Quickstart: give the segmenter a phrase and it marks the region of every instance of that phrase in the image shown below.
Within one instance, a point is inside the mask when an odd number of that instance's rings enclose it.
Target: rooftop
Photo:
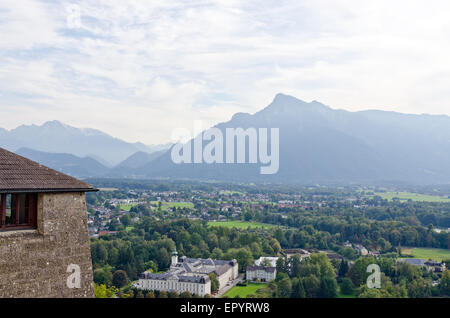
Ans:
[[[248,271],[265,271],[270,273],[274,273],[276,270],[276,268],[275,267],[263,266],[254,266],[248,265],[246,269]]]
[[[424,266],[426,261],[427,260],[421,259],[399,259],[398,262],[403,262],[408,263],[415,266]]]
[[[40,192],[82,192],[97,191],[93,186],[62,173],[6,150],[0,147],[0,193]]]

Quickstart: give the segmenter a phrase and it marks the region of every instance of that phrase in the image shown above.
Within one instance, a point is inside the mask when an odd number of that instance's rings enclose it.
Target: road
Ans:
[[[235,286],[236,286],[237,283],[244,281],[244,274],[240,274],[237,278],[229,283],[230,285],[225,286],[225,287],[218,291],[219,292],[215,295],[214,296],[215,298],[219,298],[229,290]]]

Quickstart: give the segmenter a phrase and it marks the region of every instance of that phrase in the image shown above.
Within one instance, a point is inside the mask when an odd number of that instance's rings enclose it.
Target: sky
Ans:
[[[333,108],[350,110],[377,109],[410,113],[450,114],[450,2],[446,0],[421,1],[413,0],[276,0],[182,0],[147,1],[137,0],[91,0],[69,1],[47,0],[0,0],[0,127],[10,129],[22,124],[41,124],[50,120],[59,120],[72,126],[95,128],[127,141],[154,144],[170,142],[171,133],[178,128],[192,129],[194,122],[202,121],[205,128],[229,120],[235,112],[253,113],[267,106],[277,93],[289,94],[306,101],[317,100]]]

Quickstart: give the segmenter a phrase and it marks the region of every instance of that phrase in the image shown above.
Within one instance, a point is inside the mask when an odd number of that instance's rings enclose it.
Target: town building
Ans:
[[[0,148],[0,298],[18,297],[22,298],[45,297],[94,297],[92,265],[88,232],[85,192],[96,191],[92,186],[76,179]]]
[[[355,249],[360,255],[365,256],[369,254],[368,250],[363,246],[360,244],[355,244],[354,249],[355,247]]]
[[[293,249],[284,249],[283,252],[285,255],[287,259],[289,259],[294,256],[297,255],[299,255],[302,260],[309,257],[311,254],[310,252],[303,249],[297,248]]]
[[[261,257],[255,261],[255,265],[258,266],[262,266],[266,263],[270,263],[271,268],[272,267],[276,267],[276,264],[279,258],[280,257],[263,257],[265,256]]]
[[[225,287],[229,282],[238,278],[238,264],[236,260],[218,260],[194,258],[188,258],[185,256],[179,258],[176,250],[173,251],[171,265],[169,271],[160,274],[156,274],[149,272],[145,272],[140,275],[139,280],[134,287],[145,290],[153,290],[182,293],[183,292],[188,292],[202,296],[207,294],[211,294],[211,284],[209,274],[214,273],[219,283],[219,290]]]
[[[442,261],[442,262],[435,261],[431,260],[426,261],[425,259],[413,259],[409,258],[407,259],[398,259],[399,264],[400,263],[407,263],[411,265],[423,268],[425,268],[429,271],[436,272],[444,272],[446,269],[446,263]]]
[[[412,259],[406,258],[408,259],[398,259],[398,263],[407,263],[411,265],[421,267],[425,267],[425,264],[426,260],[422,259]]]
[[[276,277],[276,267],[266,266],[248,265],[246,269],[246,279],[249,281],[253,281],[268,282],[274,280]]]
[[[426,265],[428,270],[430,271],[437,272],[444,272],[446,269],[446,263],[443,261],[440,262],[436,261],[430,260],[424,263]]]

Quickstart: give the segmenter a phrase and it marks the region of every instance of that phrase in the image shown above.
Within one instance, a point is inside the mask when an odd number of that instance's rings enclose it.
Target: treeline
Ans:
[[[439,233],[433,229],[433,225],[425,226],[412,222],[408,222],[403,218],[398,217],[398,220],[375,220],[368,217],[375,212],[367,212],[356,209],[348,209],[338,210],[330,208],[319,208],[311,211],[298,209],[297,211],[282,215],[275,211],[266,211],[260,212],[254,211],[248,219],[265,223],[275,224],[299,229],[307,232],[315,229],[319,231],[328,233],[328,235],[321,234],[320,243],[321,248],[325,248],[330,247],[330,242],[341,244],[347,240],[356,243],[360,243],[367,247],[377,249],[381,238],[394,247],[403,246],[428,247],[450,249],[450,233],[443,231]],[[288,238],[288,246],[293,244],[297,247],[305,247],[308,242],[303,239],[290,241]],[[306,237],[306,232],[301,235]],[[283,241],[279,242],[283,245]]]

